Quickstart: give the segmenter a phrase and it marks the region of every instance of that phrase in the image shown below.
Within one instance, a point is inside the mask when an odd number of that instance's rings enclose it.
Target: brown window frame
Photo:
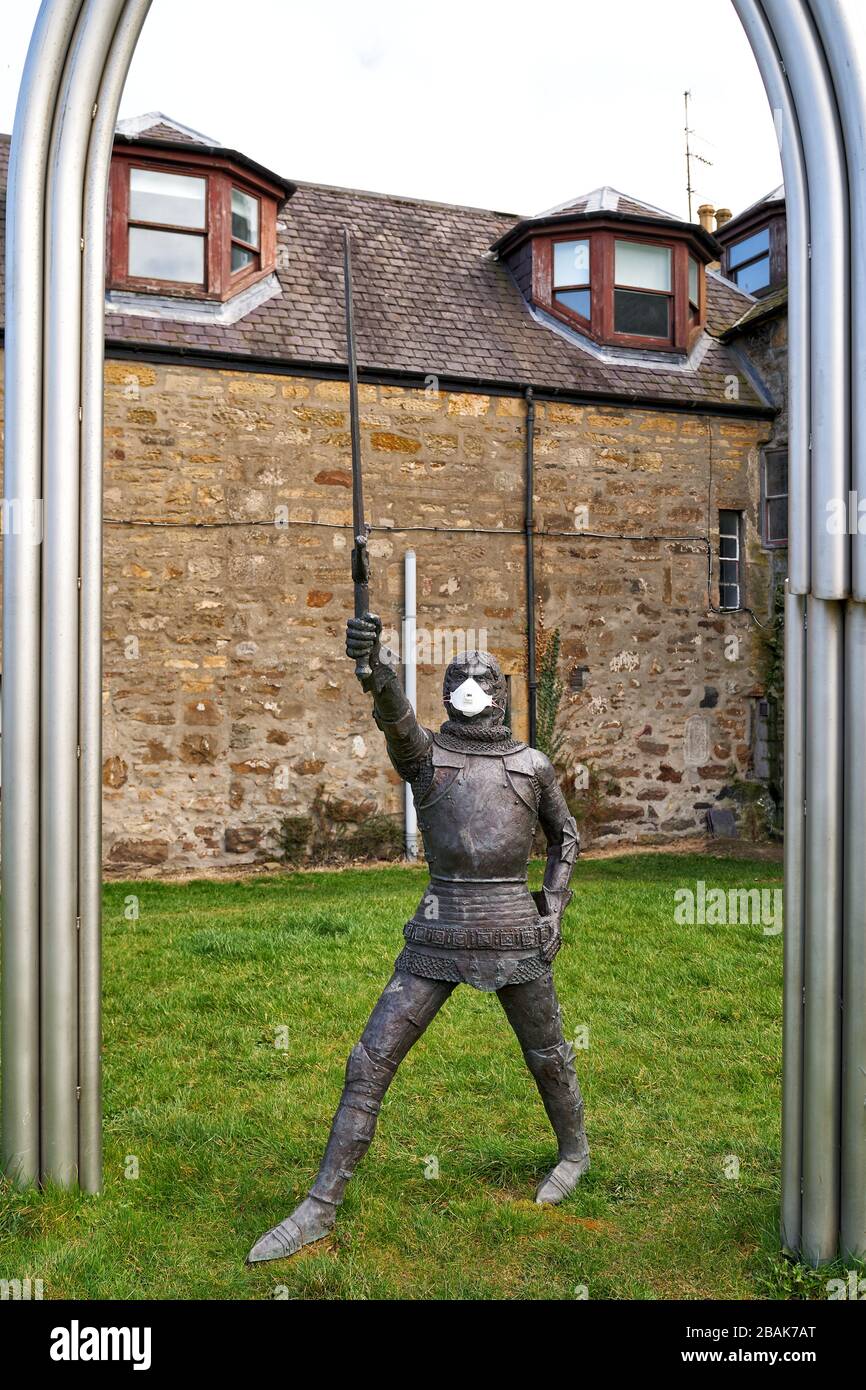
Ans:
[[[670,347],[674,345],[676,332],[675,316],[676,304],[676,265],[673,245],[658,239],[625,234],[613,237],[611,283],[611,341],[627,342],[631,345]],[[671,290],[659,291],[640,286],[617,282],[615,278],[616,246],[617,241],[638,245],[649,245],[670,250]],[[667,336],[657,335],[640,335],[624,333],[615,329],[616,301],[616,290],[650,295],[669,300],[669,332]]]
[[[273,272],[276,260],[276,219],[278,202],[285,196],[283,191],[226,157],[207,157],[180,150],[176,153],[139,146],[114,149],[109,186],[109,231],[106,273],[109,288],[196,300],[224,301]],[[130,171],[134,168],[205,178],[205,229],[177,227],[130,218]],[[129,227],[142,227],[201,236],[205,239],[205,281],[201,283],[135,277],[129,274]],[[259,247],[254,247],[231,236],[231,189],[236,188],[259,201]],[[257,259],[248,266],[231,271],[231,247],[235,243],[255,252]]]
[[[702,330],[706,316],[706,263],[697,253],[697,248],[685,233],[679,235],[667,231],[661,235],[647,228],[612,222],[587,226],[578,224],[533,238],[532,277],[533,301],[554,317],[599,342],[617,346],[662,352],[687,353]],[[615,244],[619,240],[665,247],[671,251],[671,291],[656,291],[614,283]],[[614,295],[617,288],[638,290],[642,293],[656,293],[669,299],[671,332],[667,338],[616,332],[614,328]],[[554,294],[568,287],[553,287],[553,245],[576,240],[589,240],[590,280],[588,285],[574,288],[589,289],[591,316],[589,320],[558,302]],[[688,263],[690,255],[699,265],[699,304],[696,311],[689,298]]]
[[[582,325],[591,326],[594,303],[593,284],[593,242],[591,236],[572,233],[564,236],[556,235],[551,238],[550,296],[557,309],[568,315]],[[577,241],[586,241],[588,245],[589,261],[589,279],[584,285],[554,285],[553,280],[555,258],[553,248],[556,244],[562,244]],[[589,318],[559,303],[555,296],[561,293],[573,292],[575,291],[588,292],[590,297],[590,314]]]
[[[229,190],[229,232],[230,236],[229,255],[229,273],[233,281],[237,277],[259,269],[261,261],[261,249],[263,217],[262,199],[249,189],[236,180],[232,180]],[[247,242],[235,236],[231,228],[231,194],[236,189],[250,197],[258,204],[259,212],[258,220],[259,240],[257,246]],[[242,266],[235,270],[231,269],[231,256],[234,245],[253,253],[254,260],[246,266]]]

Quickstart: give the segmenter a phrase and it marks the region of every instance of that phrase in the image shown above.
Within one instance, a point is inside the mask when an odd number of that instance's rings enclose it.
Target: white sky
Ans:
[[[683,91],[691,89],[694,148],[713,165],[694,164],[695,207],[704,200],[739,211],[782,181],[772,119],[751,51],[729,0],[499,0],[437,0],[433,5],[379,0],[155,0],[132,66],[120,115],[160,110],[290,177],[524,213],[537,212],[604,183],[686,216]],[[3,4],[0,59],[0,130],[11,131],[17,87],[39,0]]]

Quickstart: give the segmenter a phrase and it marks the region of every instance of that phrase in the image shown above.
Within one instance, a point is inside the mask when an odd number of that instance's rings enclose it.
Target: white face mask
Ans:
[[[465,715],[471,717],[477,715],[494,704],[492,696],[485,692],[475,679],[470,677],[456,687],[449,697],[451,705]]]

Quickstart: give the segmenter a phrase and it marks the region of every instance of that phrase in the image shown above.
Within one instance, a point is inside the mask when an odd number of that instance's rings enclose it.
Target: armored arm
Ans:
[[[570,812],[550,761],[539,759],[537,775],[540,786],[539,822],[547,840],[548,850],[542,891],[537,897],[538,904],[544,915],[554,918],[557,925],[557,936],[548,953],[551,959],[560,945],[559,930],[562,916],[572,896],[569,886],[579,848],[576,822]]]
[[[381,658],[380,647],[381,621],[376,615],[367,613],[364,618],[351,618],[347,626],[346,654],[354,660],[364,656],[368,659],[372,674],[362,681],[363,688],[373,695],[373,718],[384,735],[389,756],[397,772],[405,780],[413,782],[421,765],[429,755],[431,736],[419,723],[393,668]]]

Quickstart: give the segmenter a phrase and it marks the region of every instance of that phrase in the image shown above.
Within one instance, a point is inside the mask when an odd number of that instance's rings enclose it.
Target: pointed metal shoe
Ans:
[[[590,1166],[590,1156],[588,1151],[577,1160],[563,1159],[542,1179],[537,1188],[535,1198],[536,1204],[544,1204],[555,1205],[561,1202],[573,1192],[580,1179]]]
[[[292,1215],[264,1234],[252,1247],[245,1261],[248,1265],[291,1257],[306,1246],[323,1239],[333,1228],[335,1217],[335,1208],[319,1199],[308,1197],[295,1210]]]

